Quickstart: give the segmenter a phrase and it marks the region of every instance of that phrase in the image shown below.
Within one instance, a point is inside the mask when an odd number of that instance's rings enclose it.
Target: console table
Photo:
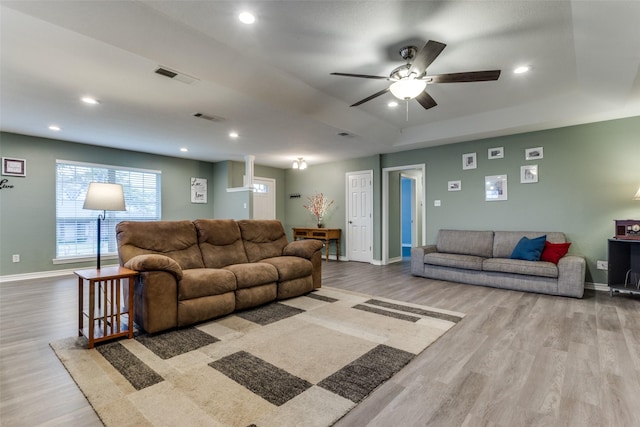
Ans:
[[[331,240],[335,240],[336,244],[336,260],[339,261],[340,255],[340,249],[341,229],[321,228],[297,228],[293,227],[293,236],[294,240],[303,239],[315,239],[324,241],[325,245],[325,257],[327,262],[329,259],[329,244]]]
[[[132,339],[134,335],[133,309],[134,305],[134,288],[133,279],[138,275],[137,271],[118,266],[73,271],[78,277],[79,309],[79,336],[85,335],[88,340],[88,348],[93,348],[95,343],[109,339],[125,336]],[[122,282],[125,278],[129,280],[127,304],[123,306],[123,299]],[[88,310],[84,310],[85,304],[84,291],[85,281],[89,286],[89,292],[87,304]],[[88,324],[86,329],[84,326],[84,320],[87,316]]]

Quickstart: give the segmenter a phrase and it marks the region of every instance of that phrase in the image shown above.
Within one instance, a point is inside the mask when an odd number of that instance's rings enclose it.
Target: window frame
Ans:
[[[108,231],[119,222],[125,220],[145,221],[162,220],[162,172],[157,170],[56,159],[55,172],[55,253],[54,264],[74,263],[94,260],[96,256],[97,217],[104,212],[82,209],[89,182],[108,182],[122,184],[125,197],[126,211],[107,211],[102,222],[101,251],[101,259],[117,259],[117,245],[114,232]],[[68,173],[74,175],[65,181],[61,168],[70,167]],[[64,250],[64,237],[67,233],[70,237]],[[69,197],[59,193],[66,191],[76,194]],[[144,199],[151,196],[150,203],[145,204]]]

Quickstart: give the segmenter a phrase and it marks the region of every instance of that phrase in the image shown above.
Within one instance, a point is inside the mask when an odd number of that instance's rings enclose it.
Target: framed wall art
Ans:
[[[524,165],[526,166],[521,166],[520,171],[520,183],[538,183],[538,165]]]
[[[448,191],[461,191],[461,181],[459,180],[455,181],[448,181]]]
[[[488,151],[488,159],[497,159],[504,158],[504,147],[495,147],[493,148],[489,148]]]
[[[26,159],[18,159],[14,158],[2,157],[2,175],[11,176],[26,177]]]
[[[508,197],[507,184],[507,174],[503,175],[485,176],[485,201],[506,201]]]
[[[534,148],[530,148],[525,150],[525,160],[533,160],[542,159],[543,157],[543,147],[538,147]]]
[[[207,203],[207,179],[201,178],[195,178],[191,177],[191,203],[203,203],[203,204]]]
[[[477,167],[477,160],[476,153],[467,153],[462,155],[463,169],[464,170],[472,169],[476,169]]]

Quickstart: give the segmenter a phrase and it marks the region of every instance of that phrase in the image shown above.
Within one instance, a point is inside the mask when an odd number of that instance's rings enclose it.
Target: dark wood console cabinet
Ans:
[[[636,293],[640,295],[640,240],[608,239],[608,282],[611,297],[614,292]]]

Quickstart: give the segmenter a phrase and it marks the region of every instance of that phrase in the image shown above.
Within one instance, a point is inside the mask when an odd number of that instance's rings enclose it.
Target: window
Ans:
[[[161,219],[161,172],[157,171],[57,160],[56,165],[56,260],[70,258],[76,261],[80,258],[87,258],[96,254],[97,218],[99,212],[83,209],[84,199],[90,182],[106,182],[122,184],[125,196],[126,211],[107,211],[102,222],[101,245],[101,255],[117,254],[117,244],[114,230],[117,223],[124,220],[148,221]]]

